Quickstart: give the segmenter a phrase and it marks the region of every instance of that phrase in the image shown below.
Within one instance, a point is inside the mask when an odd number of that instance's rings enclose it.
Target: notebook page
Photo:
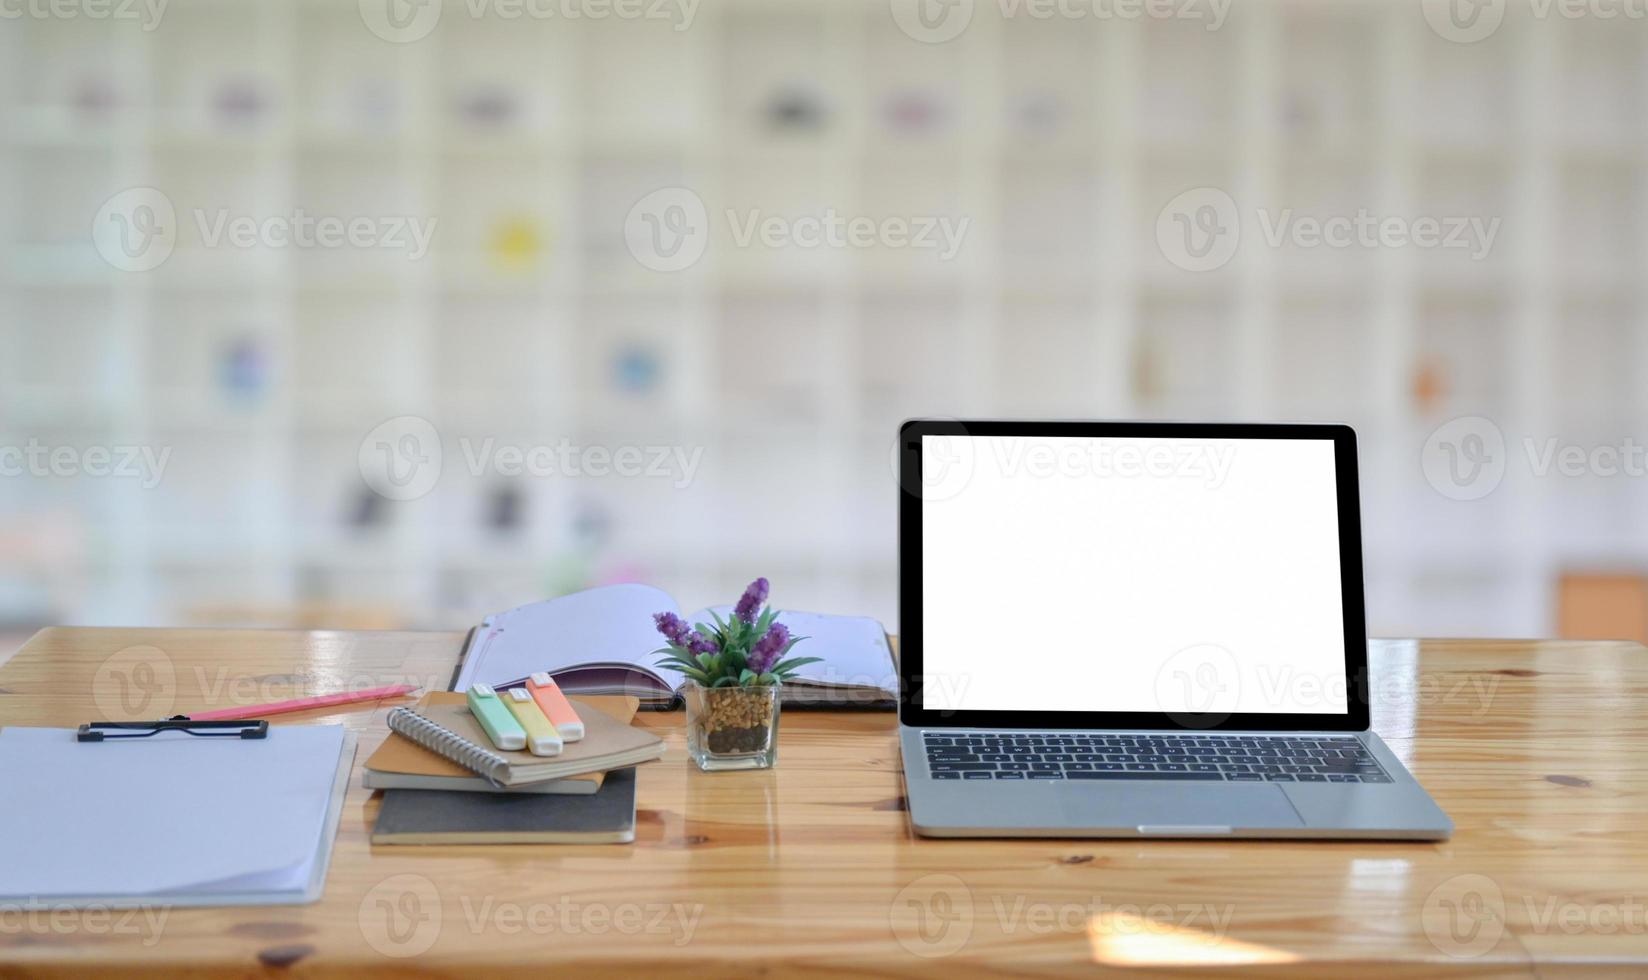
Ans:
[[[464,692],[475,682],[499,685],[514,683],[538,671],[555,672],[574,665],[601,663],[632,664],[651,668],[651,653],[663,644],[651,620],[654,612],[678,610],[673,598],[660,590],[635,583],[593,589],[515,608],[488,618],[479,629],[453,689]]]

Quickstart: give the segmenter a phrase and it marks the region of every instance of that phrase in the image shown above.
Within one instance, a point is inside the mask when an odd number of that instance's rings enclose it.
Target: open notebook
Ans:
[[[148,738],[79,743],[74,730],[9,727],[0,732],[0,783],[7,801],[0,808],[0,903],[37,902],[47,907],[123,907],[295,904],[319,899],[340,820],[356,740],[339,725],[281,725],[271,727],[267,739],[209,738],[166,732]]]
[[[471,634],[453,685],[458,692],[479,681],[500,689],[522,683],[532,673],[547,670],[567,693],[635,696],[652,708],[675,703],[680,675],[654,668],[657,650],[665,643],[654,628],[653,613],[681,610],[666,592],[644,585],[626,584],[602,587],[519,607],[488,617]],[[891,704],[897,701],[897,671],[883,628],[875,619],[784,611],[776,617],[796,635],[809,638],[794,648],[794,655],[822,657],[823,661],[804,666],[783,688],[784,704]],[[710,609],[685,615],[692,622],[710,622]],[[713,607],[723,618],[731,613],[731,606]]]

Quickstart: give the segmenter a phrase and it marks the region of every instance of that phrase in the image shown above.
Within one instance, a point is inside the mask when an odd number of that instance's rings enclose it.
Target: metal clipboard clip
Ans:
[[[77,730],[77,742],[98,742],[113,740],[148,738],[162,732],[177,731],[193,736],[213,738],[266,739],[270,727],[266,720],[208,721],[190,721],[187,716],[179,715],[167,720],[150,722],[98,722],[83,724]]]

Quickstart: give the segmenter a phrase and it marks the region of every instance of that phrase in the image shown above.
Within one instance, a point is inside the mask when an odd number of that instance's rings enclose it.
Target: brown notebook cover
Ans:
[[[483,792],[491,788],[483,778],[461,765],[419,745],[399,733],[391,731],[388,737],[366,762],[368,788],[386,788],[372,786],[372,773],[380,773],[416,777],[432,777],[438,780],[463,780],[467,785],[461,788]],[[604,781],[605,771],[583,773],[514,789],[573,795],[587,795],[596,792]],[[571,698],[581,714],[587,709],[597,710],[624,725],[631,723],[638,709],[639,701],[632,697],[591,697]],[[437,706],[466,706],[466,695],[456,692],[430,692],[413,707],[422,715]],[[460,788],[452,784],[446,788]]]

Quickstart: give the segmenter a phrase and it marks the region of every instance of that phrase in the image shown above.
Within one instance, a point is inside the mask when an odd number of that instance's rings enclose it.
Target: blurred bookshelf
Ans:
[[[1344,419],[1361,431],[1370,627],[1381,634],[1550,634],[1561,572],[1648,563],[1644,499],[1627,481],[1575,488],[1523,481],[1471,505],[1445,499],[1424,482],[1418,454],[1429,431],[1457,415],[1485,415],[1514,432],[1572,432],[1576,412],[1606,435],[1641,417],[1643,159],[1639,105],[1648,40],[1598,24],[1517,21],[1475,46],[1441,41],[1408,2],[1242,3],[1218,33],[1197,22],[1004,19],[982,13],[950,44],[921,45],[899,31],[885,2],[798,0],[704,4],[686,32],[664,21],[470,19],[456,1],[427,40],[397,46],[372,35],[352,3],[172,0],[163,26],[20,19],[0,31],[4,256],[0,442],[173,446],[165,481],[147,492],[120,481],[4,480],[0,531],[23,570],[0,581],[0,612],[8,621],[467,624],[481,613],[594,582],[634,577],[661,585],[690,607],[730,597],[754,574],[773,577],[781,605],[873,615],[897,629],[893,431],[909,415]],[[1180,191],[1207,184],[1312,211],[1503,215],[1505,231],[1489,261],[1459,264],[1450,256],[1275,251],[1204,275],[1176,269],[1154,246],[1156,211]],[[624,214],[647,192],[679,183],[719,210],[965,215],[972,226],[952,262],[921,252],[738,249],[721,236],[694,268],[667,276],[642,269],[624,249]],[[95,252],[87,228],[106,198],[131,186],[157,186],[181,204],[252,214],[382,214],[438,217],[433,251],[418,263],[366,250],[209,250],[186,217],[171,260],[147,275],[115,272]],[[676,445],[704,450],[693,484],[596,478],[493,479],[463,473],[460,437],[518,444]],[[433,493],[412,503],[370,502],[355,462],[363,435],[400,414],[426,417],[444,434],[447,471]]]

